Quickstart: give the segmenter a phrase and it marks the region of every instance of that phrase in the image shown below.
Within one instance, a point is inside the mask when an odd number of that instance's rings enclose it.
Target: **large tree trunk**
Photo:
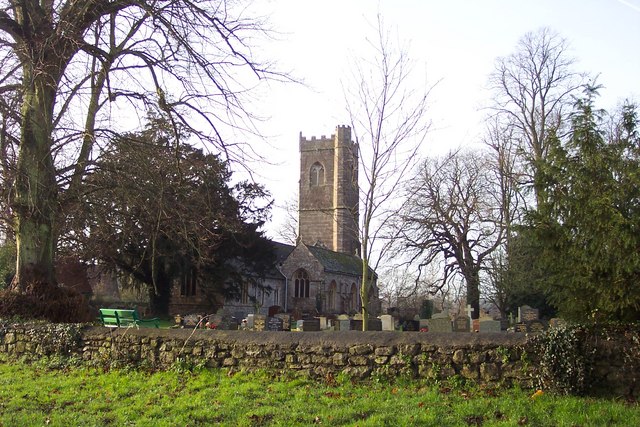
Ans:
[[[12,208],[15,216],[15,232],[17,248],[16,274],[12,283],[12,290],[23,293],[29,284],[37,282],[55,283],[54,272],[54,262],[56,235],[55,220],[57,213],[57,188],[55,180],[55,171],[51,150],[52,119],[57,83],[57,79],[47,72],[35,72],[25,67],[24,77],[25,87],[22,109],[21,136],[17,168],[15,191]]]
[[[472,315],[472,319],[478,319],[480,316],[480,298],[479,283],[480,285],[479,271],[474,268],[470,274],[466,276],[467,296],[466,300],[468,305],[470,305],[473,310]]]

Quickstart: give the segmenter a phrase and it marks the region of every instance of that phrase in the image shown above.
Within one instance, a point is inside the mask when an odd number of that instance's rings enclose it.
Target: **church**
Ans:
[[[260,286],[244,284],[241,294],[236,298],[227,298],[217,302],[217,310],[223,309],[227,313],[237,318],[242,318],[251,313],[266,315],[276,311],[305,315],[324,315],[351,314],[361,311],[360,289],[362,278],[362,262],[359,256],[359,227],[358,148],[351,138],[351,129],[347,126],[337,126],[335,134],[328,136],[306,138],[300,134],[299,145],[300,155],[299,198],[299,236],[296,246],[272,241],[276,255],[276,263],[267,275],[260,279]],[[176,286],[173,291],[171,313],[211,312],[211,302],[203,295],[199,295],[197,283],[193,286]],[[369,293],[371,314],[377,315],[379,311],[379,300],[375,272]]]
[[[168,314],[215,314],[221,312],[240,320],[251,314],[269,315],[278,312],[290,313],[296,318],[307,316],[353,314],[362,311],[360,291],[362,279],[362,261],[360,257],[359,223],[358,147],[351,139],[351,129],[347,126],[337,126],[335,135],[306,138],[300,134],[299,143],[300,155],[298,237],[296,245],[292,245],[271,241],[276,260],[266,274],[236,286],[241,289],[237,296],[231,297],[208,293],[195,275],[186,275],[173,287]],[[98,272],[91,276],[93,296],[106,302],[144,305],[145,296],[135,291],[121,289],[115,276]],[[369,271],[372,278],[369,293],[369,313],[375,316],[379,314],[380,308],[376,273]]]

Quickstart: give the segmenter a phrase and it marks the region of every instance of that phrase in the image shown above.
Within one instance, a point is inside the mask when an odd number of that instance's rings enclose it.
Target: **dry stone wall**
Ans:
[[[237,370],[264,369],[293,372],[327,380],[341,374],[357,378],[392,378],[401,377],[439,380],[457,378],[481,384],[498,385],[519,385],[526,388],[535,386],[538,364],[532,355],[530,342],[525,334],[485,333],[415,333],[387,331],[377,332],[344,331],[326,332],[268,332],[173,329],[114,329],[76,325],[0,325],[0,352],[11,358],[36,359],[48,356],[74,356],[96,366],[108,366],[130,364],[159,369],[165,369],[180,364]],[[598,364],[599,376],[603,381],[601,385],[609,394],[622,395],[635,385],[636,371],[630,376],[618,349],[607,347],[602,349]]]

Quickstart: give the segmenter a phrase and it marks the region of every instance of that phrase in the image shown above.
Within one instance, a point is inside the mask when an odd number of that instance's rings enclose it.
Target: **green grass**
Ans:
[[[188,426],[206,425],[247,426],[345,425],[356,426],[477,426],[640,426],[640,409],[638,405],[612,400],[552,396],[547,393],[533,400],[530,391],[456,388],[406,381],[388,385],[374,381],[354,384],[344,378],[322,382],[296,378],[275,377],[265,373],[229,373],[223,370],[197,370],[193,372],[182,369],[152,373],[135,370],[102,370],[83,367],[70,367],[54,363],[25,364],[0,362],[0,426]]]

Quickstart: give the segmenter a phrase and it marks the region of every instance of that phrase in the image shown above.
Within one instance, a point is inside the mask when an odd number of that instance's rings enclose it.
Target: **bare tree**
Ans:
[[[17,148],[9,209],[14,219],[17,245],[17,271],[13,284],[14,290],[23,292],[29,282],[55,283],[53,266],[58,230],[58,218],[67,203],[74,203],[94,157],[99,154],[100,141],[122,131],[131,115],[154,108],[224,154],[227,159],[240,159],[244,151],[226,139],[225,130],[229,128],[251,129],[252,116],[245,106],[249,88],[264,78],[286,78],[270,71],[270,67],[255,60],[248,42],[263,33],[260,22],[245,16],[247,9],[235,2],[172,0],[163,1],[149,0],[1,0],[0,5],[0,87],[2,115],[18,123],[6,137]],[[20,106],[12,115],[11,106],[14,101]]]
[[[495,94],[493,108],[502,123],[502,129],[511,128],[510,133],[519,143],[523,161],[529,168],[528,184],[532,184],[537,203],[544,197],[544,188],[541,182],[538,170],[540,162],[546,157],[548,149],[548,137],[551,131],[557,131],[561,128],[564,118],[564,108],[572,104],[572,94],[583,85],[585,75],[573,71],[575,60],[568,55],[569,46],[566,40],[549,28],[543,28],[537,31],[526,33],[519,41],[515,52],[509,56],[497,59],[495,69],[490,78],[490,84]]]
[[[440,260],[444,261],[441,287],[452,281],[461,276],[466,284],[467,302],[474,309],[473,318],[479,318],[479,296],[481,273],[490,257],[502,243],[504,214],[501,204],[503,197],[493,172],[492,159],[484,153],[471,151],[467,152],[455,151],[441,159],[430,159],[424,162],[418,174],[407,187],[409,195],[396,225],[401,236],[400,243],[403,250],[413,254],[412,261],[419,261],[419,269]]]
[[[506,317],[508,301],[510,290],[510,281],[507,276],[509,260],[514,237],[514,226],[521,222],[522,209],[526,202],[519,188],[519,183],[523,181],[522,176],[526,173],[521,168],[521,163],[518,162],[518,148],[517,139],[513,137],[514,128],[510,126],[505,126],[497,119],[489,122],[484,139],[484,145],[489,149],[488,154],[491,158],[493,180],[497,186],[498,201],[502,211],[502,244],[491,254],[487,270],[487,280],[481,290],[484,299],[494,304],[500,312],[503,318]]]
[[[368,41],[374,58],[360,58],[355,61],[352,81],[344,90],[351,125],[359,151],[362,213],[360,224],[362,271],[362,281],[360,291],[362,305],[363,327],[366,331],[369,314],[369,295],[372,284],[372,270],[377,268],[391,242],[382,238],[397,207],[396,198],[401,182],[416,163],[418,149],[426,137],[430,124],[426,114],[429,89],[426,85],[420,89],[416,89],[415,82],[411,80],[411,63],[407,51],[393,43],[384,27],[383,18],[378,14],[375,40]]]
[[[298,211],[298,197],[297,194],[285,201],[282,207],[284,210],[285,216],[282,223],[279,228],[278,232],[279,236],[284,242],[293,245],[297,245],[299,234]]]

